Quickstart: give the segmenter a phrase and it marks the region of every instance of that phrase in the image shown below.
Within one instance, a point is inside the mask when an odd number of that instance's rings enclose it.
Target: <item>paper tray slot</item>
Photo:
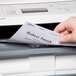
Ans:
[[[13,58],[19,58],[28,56],[33,55],[33,56],[38,55],[43,55],[56,54],[61,54],[59,55],[64,54],[76,54],[76,49],[75,51],[76,48],[70,47],[53,47],[45,48],[47,47],[35,48],[30,48],[26,45],[21,45],[13,44],[7,43],[9,44],[1,44],[0,42],[0,59]]]
[[[40,24],[36,24],[38,25],[48,29],[53,31],[55,27],[59,24],[59,22],[57,23],[50,23]]]
[[[0,39],[8,39],[16,33],[16,31],[23,25],[6,25],[4,26],[0,26]],[[38,25],[46,28],[51,30],[55,30],[53,29],[59,24],[57,23],[44,23],[46,24],[42,23],[44,24],[36,24]]]
[[[11,37],[20,27],[22,25],[13,25],[9,26],[7,25],[5,26],[0,26],[0,39],[7,39]]]

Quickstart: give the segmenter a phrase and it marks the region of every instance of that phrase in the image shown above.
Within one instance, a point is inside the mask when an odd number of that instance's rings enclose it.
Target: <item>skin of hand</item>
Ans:
[[[69,42],[76,42],[76,17],[71,17],[65,21],[60,23],[60,24],[55,27],[54,31],[58,33],[62,34],[62,36],[58,38],[58,40],[60,43]]]

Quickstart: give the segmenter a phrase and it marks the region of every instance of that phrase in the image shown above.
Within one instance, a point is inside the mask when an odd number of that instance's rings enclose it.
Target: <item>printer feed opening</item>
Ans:
[[[54,29],[59,23],[48,23],[46,24],[36,24],[38,25],[48,29],[53,31]]]
[[[20,25],[14,25],[10,26],[0,26],[0,39],[7,39],[11,37],[13,34],[14,36],[14,33],[22,26]]]
[[[8,39],[12,37],[10,36],[13,36],[16,32],[21,26],[22,25],[13,25],[7,26],[8,25],[4,26],[0,26],[0,39]],[[46,28],[51,30],[55,30],[53,29],[57,26],[55,25],[58,25],[58,23],[47,23],[45,24],[36,24],[38,25]]]

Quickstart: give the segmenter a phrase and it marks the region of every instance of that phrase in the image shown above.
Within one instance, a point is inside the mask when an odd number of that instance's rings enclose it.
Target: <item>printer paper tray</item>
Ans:
[[[76,52],[76,47],[70,47],[56,46],[52,46],[46,47],[48,46],[44,47],[46,46],[34,48],[28,46],[28,45],[23,44],[19,44],[5,43],[0,43],[0,59],[3,58],[12,58],[16,57],[14,58],[19,57],[25,57],[31,55],[38,55],[43,54],[41,55],[50,54],[75,54]]]

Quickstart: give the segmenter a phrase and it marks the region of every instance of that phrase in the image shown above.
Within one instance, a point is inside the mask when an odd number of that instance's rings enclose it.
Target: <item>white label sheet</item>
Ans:
[[[26,22],[26,23],[22,25],[20,29],[8,40],[13,41],[21,43],[27,43],[40,44],[44,44],[49,45],[58,43],[58,37],[62,35],[60,34],[59,34],[47,29],[37,25],[29,23],[30,22]]]

